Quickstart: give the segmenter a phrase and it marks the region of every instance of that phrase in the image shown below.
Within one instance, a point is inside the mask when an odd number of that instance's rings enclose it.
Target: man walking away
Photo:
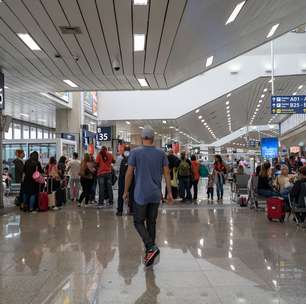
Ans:
[[[152,265],[155,258],[161,253],[155,243],[156,233],[156,221],[158,213],[158,209],[161,198],[161,189],[162,175],[164,175],[167,187],[168,195],[167,197],[170,204],[173,200],[171,190],[171,183],[168,165],[168,160],[166,155],[162,150],[155,147],[154,144],[154,131],[149,127],[145,127],[142,132],[143,146],[137,148],[131,151],[128,161],[128,168],[125,180],[125,190],[123,198],[127,200],[129,196],[129,191],[132,181],[134,172],[135,170],[135,185],[134,198],[135,202],[134,207],[134,223],[135,227],[143,241],[146,249],[144,260],[144,264],[148,266]]]

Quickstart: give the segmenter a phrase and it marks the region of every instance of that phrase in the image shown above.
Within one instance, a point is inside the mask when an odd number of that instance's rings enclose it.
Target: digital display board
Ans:
[[[306,112],[306,96],[302,95],[296,96],[298,95],[294,96],[272,96],[271,99],[271,113],[274,114],[305,114]]]
[[[261,156],[264,158],[274,158],[278,157],[279,140],[275,137],[270,137],[272,138],[262,138],[261,141]]]

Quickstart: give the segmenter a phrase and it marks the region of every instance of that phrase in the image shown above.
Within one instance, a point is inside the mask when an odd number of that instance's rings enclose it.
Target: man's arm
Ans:
[[[172,195],[171,180],[169,168],[168,166],[164,166],[163,169],[163,173],[166,183],[167,191],[168,195],[167,197],[169,202],[171,203],[173,200]]]
[[[129,164],[125,177],[125,185],[123,199],[126,200],[128,199],[129,195],[129,190],[131,186],[133,178],[134,171],[134,167],[130,165]]]

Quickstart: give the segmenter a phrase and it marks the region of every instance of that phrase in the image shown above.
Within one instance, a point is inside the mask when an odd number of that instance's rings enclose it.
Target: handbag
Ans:
[[[34,181],[40,184],[44,184],[45,182],[45,180],[41,173],[38,171],[38,167],[36,167],[36,171],[33,173],[32,177]]]

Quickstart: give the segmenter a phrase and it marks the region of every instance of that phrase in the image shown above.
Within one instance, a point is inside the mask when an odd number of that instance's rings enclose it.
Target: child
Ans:
[[[209,174],[208,176],[207,191],[208,198],[209,200],[211,196],[211,200],[213,200],[214,188],[214,178],[212,174]]]

